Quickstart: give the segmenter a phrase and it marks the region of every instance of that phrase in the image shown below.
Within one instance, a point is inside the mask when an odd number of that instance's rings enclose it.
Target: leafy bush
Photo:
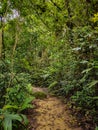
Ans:
[[[10,130],[14,129],[16,130],[21,129],[26,130],[26,125],[27,120],[25,116],[21,114],[23,111],[29,108],[31,108],[33,107],[31,103],[34,98],[34,96],[32,96],[32,87],[30,83],[30,75],[26,73],[12,73],[10,69],[10,65],[5,61],[1,61],[0,59],[0,68],[1,66],[0,73],[0,108],[1,106],[0,115],[0,130],[4,129],[5,130]]]
[[[15,81],[13,81],[14,85],[13,87],[10,87],[6,89],[5,99],[6,101],[6,105],[3,107],[7,109],[10,108],[11,110],[11,105],[13,109],[14,108],[19,112],[20,111],[22,111],[30,107],[32,107],[32,105],[30,105],[31,101],[35,98],[34,97],[32,94],[32,86],[29,84],[28,84],[27,80],[26,75],[20,74],[20,78],[19,76],[18,78],[16,77],[18,79],[18,83],[17,83],[15,78]],[[25,77],[25,78],[23,77],[24,75]],[[15,85],[16,82],[16,86]],[[15,107],[13,107],[14,105]]]
[[[23,126],[23,130],[26,130],[26,127],[28,123],[28,121],[25,115],[20,114],[19,116],[19,114],[9,113],[10,112],[0,110],[0,130],[4,129],[5,130],[9,130],[16,129],[17,125],[15,125],[19,123],[20,126],[21,124],[21,129]],[[14,122],[17,121],[19,122]]]

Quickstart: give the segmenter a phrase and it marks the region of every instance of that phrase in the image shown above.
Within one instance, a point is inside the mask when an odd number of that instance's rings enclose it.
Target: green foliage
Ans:
[[[93,23],[94,22],[98,22],[98,13],[93,15],[95,16],[92,18]]]
[[[8,63],[4,61],[1,61],[1,73],[0,80],[1,80],[0,85],[0,92],[1,90],[0,97],[1,95],[0,102],[1,111],[0,118],[0,128],[6,130],[12,130],[12,128],[19,129],[26,129],[25,122],[26,124],[27,120],[25,116],[21,114],[17,114],[17,113],[21,113],[25,110],[29,108],[33,108],[33,105],[31,103],[34,98],[34,96],[32,96],[32,87],[30,83],[29,82],[30,79],[28,74],[24,73],[17,74],[15,73],[12,74]],[[2,71],[3,69],[6,71]],[[16,121],[13,121],[14,120]]]
[[[0,14],[4,20],[0,27],[4,29],[4,42],[4,47],[0,49],[5,57],[0,57],[0,107],[11,112],[15,111],[20,112],[26,109],[32,105],[30,103],[33,99],[32,94],[32,88],[30,84],[43,87],[48,87],[53,92],[58,95],[61,95],[73,101],[75,105],[81,107],[83,112],[89,111],[89,115],[90,113],[96,126],[96,119],[98,104],[98,63],[98,13],[97,0],[92,1],[88,0],[76,0],[69,1],[57,0],[58,1],[52,0],[51,1],[31,0],[28,1],[24,0],[21,5],[19,0],[16,1],[12,0],[5,0],[1,3],[0,1]],[[42,95],[38,94],[37,97]]]
[[[5,105],[4,104],[3,110],[16,111],[19,113],[29,108],[33,108],[33,105],[31,103],[34,99],[34,97],[30,97],[26,98],[23,102],[16,104],[18,103],[14,102],[12,103],[11,101],[9,102]],[[20,98],[19,100],[21,100]],[[11,105],[10,106],[10,104],[11,104]]]
[[[6,102],[7,105],[4,106],[4,110],[5,108],[8,109],[9,109],[9,106],[11,110],[11,105],[14,110],[14,108],[19,112],[20,112],[28,108],[34,107],[30,104],[31,102],[34,98],[31,94],[32,94],[32,86],[29,84],[24,84],[25,85],[28,85],[26,86],[22,86],[24,85],[23,84],[20,84],[17,83],[17,85],[10,88],[7,88],[7,92],[5,96]],[[19,81],[22,79],[17,80]],[[25,83],[25,80],[24,81]]]
[[[55,81],[54,82],[50,84],[48,88],[50,89],[48,90],[53,90],[56,86],[58,83],[59,82]]]
[[[14,124],[14,123],[12,122],[17,121],[21,124],[19,125],[22,125],[25,129],[28,122],[27,119],[24,115],[20,114],[21,115],[18,114],[10,113],[6,111],[1,111],[0,109],[0,129],[4,128],[2,129],[7,130],[12,130],[14,127],[15,129]]]

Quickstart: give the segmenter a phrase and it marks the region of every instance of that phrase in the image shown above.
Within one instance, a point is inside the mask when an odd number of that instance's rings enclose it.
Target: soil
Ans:
[[[35,106],[35,108],[29,110],[28,114],[29,124],[29,130],[83,130],[79,125],[77,119],[73,116],[72,115],[67,105],[67,104],[64,103],[61,98],[56,97],[49,95],[47,89],[43,88],[33,88],[33,91],[41,91],[47,93],[47,98],[41,99],[35,99],[33,102],[33,103]]]

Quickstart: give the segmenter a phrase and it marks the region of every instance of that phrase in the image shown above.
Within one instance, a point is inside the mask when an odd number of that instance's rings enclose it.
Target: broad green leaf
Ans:
[[[14,114],[4,113],[4,117],[3,124],[4,130],[12,130],[12,121],[14,120],[18,120],[20,123],[22,120],[21,116],[17,115],[19,114]]]
[[[83,75],[85,73],[87,73],[93,69],[91,68],[89,68],[82,71]]]
[[[7,104],[9,105],[5,105],[3,108],[3,110],[8,109],[9,109],[13,108],[18,109],[18,106],[14,105],[15,106],[11,105]]]
[[[96,80],[92,81],[92,82],[88,84],[89,89],[90,88],[94,86],[98,83],[98,80]]]

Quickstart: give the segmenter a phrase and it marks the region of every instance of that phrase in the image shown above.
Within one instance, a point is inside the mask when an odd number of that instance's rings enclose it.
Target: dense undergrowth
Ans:
[[[61,95],[65,98],[72,108],[75,108],[80,113],[80,118],[85,117],[90,117],[89,125],[92,121],[93,128],[97,129],[98,123],[98,111],[97,113],[98,105],[98,15],[97,0],[92,1],[77,1],[73,0],[69,2],[68,1],[58,0],[57,2],[53,1],[31,1],[33,0],[24,1],[21,5],[19,0],[15,1],[11,0],[3,0],[3,2],[0,2],[0,50],[0,130],[8,130],[17,129],[26,130],[27,120],[24,114],[28,108],[32,107],[30,103],[34,99],[34,95],[32,95],[32,85],[43,87],[47,87],[49,91],[57,95]]]
[[[9,63],[6,61],[1,61],[0,64],[1,71],[0,78],[0,111],[0,130],[10,130],[14,129],[17,130],[21,129],[25,130],[27,129],[28,121],[25,115],[24,116],[25,111],[29,108],[33,108],[34,107],[30,104],[34,97],[32,94],[32,87],[29,81],[29,77],[28,74],[24,73],[11,73],[10,66],[9,68]]]

